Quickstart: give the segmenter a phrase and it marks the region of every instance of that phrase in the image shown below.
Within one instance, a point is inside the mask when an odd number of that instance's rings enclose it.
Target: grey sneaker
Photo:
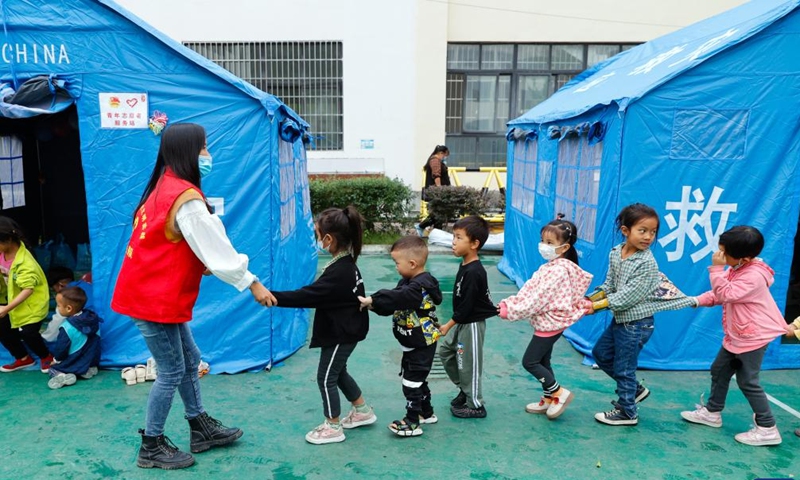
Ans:
[[[70,386],[76,384],[76,376],[71,373],[60,373],[48,379],[48,387],[52,389],[58,389],[64,386]]]
[[[79,376],[83,379],[90,379],[98,374],[98,367],[90,367],[87,371],[87,372]]]
[[[346,429],[352,429],[358,427],[373,424],[378,420],[371,406],[369,407],[369,411],[365,413],[358,413],[354,406],[349,413],[345,417],[341,419],[341,426]]]

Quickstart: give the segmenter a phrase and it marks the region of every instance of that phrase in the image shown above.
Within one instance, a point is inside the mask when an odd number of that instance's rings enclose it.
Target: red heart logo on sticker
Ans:
[[[138,102],[139,101],[135,98],[130,98],[126,100],[126,102],[132,109]]]

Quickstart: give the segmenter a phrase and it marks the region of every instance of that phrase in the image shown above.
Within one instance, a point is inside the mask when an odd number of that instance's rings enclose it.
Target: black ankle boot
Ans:
[[[225,445],[233,442],[242,436],[243,432],[238,428],[228,428],[204,412],[198,416],[188,420],[191,431],[190,451],[196,453],[205,451],[213,447]]]
[[[144,468],[160,468],[168,470],[185,468],[194,464],[194,457],[188,453],[180,451],[165,435],[153,436],[146,436],[144,430],[140,429],[139,432],[142,436],[142,441],[137,460],[137,466]]]

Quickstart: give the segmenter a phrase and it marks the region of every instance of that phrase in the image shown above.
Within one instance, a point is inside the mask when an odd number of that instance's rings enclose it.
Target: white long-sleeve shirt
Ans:
[[[180,206],[176,215],[177,228],[182,234],[193,252],[212,274],[241,291],[247,289],[257,278],[248,269],[249,259],[247,255],[238,253],[232,245],[226,233],[225,228],[218,216],[209,213],[205,203],[199,199],[191,199]]]

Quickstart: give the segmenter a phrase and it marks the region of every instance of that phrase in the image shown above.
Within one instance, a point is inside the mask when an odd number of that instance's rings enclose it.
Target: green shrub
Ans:
[[[405,184],[399,179],[391,179],[384,177],[354,177],[341,179],[320,179],[310,181],[310,196],[312,212],[316,214],[330,207],[345,207],[349,205],[354,205],[365,219],[365,229],[369,231],[384,231],[388,232],[397,231],[411,222],[409,217],[412,204],[413,193],[410,187]]]
[[[487,210],[487,201],[486,197],[482,195],[480,191],[474,188],[465,186],[432,186],[428,188],[426,196],[428,200],[427,206],[429,217],[437,224],[446,224],[463,216],[472,214],[481,215],[485,214]]]

